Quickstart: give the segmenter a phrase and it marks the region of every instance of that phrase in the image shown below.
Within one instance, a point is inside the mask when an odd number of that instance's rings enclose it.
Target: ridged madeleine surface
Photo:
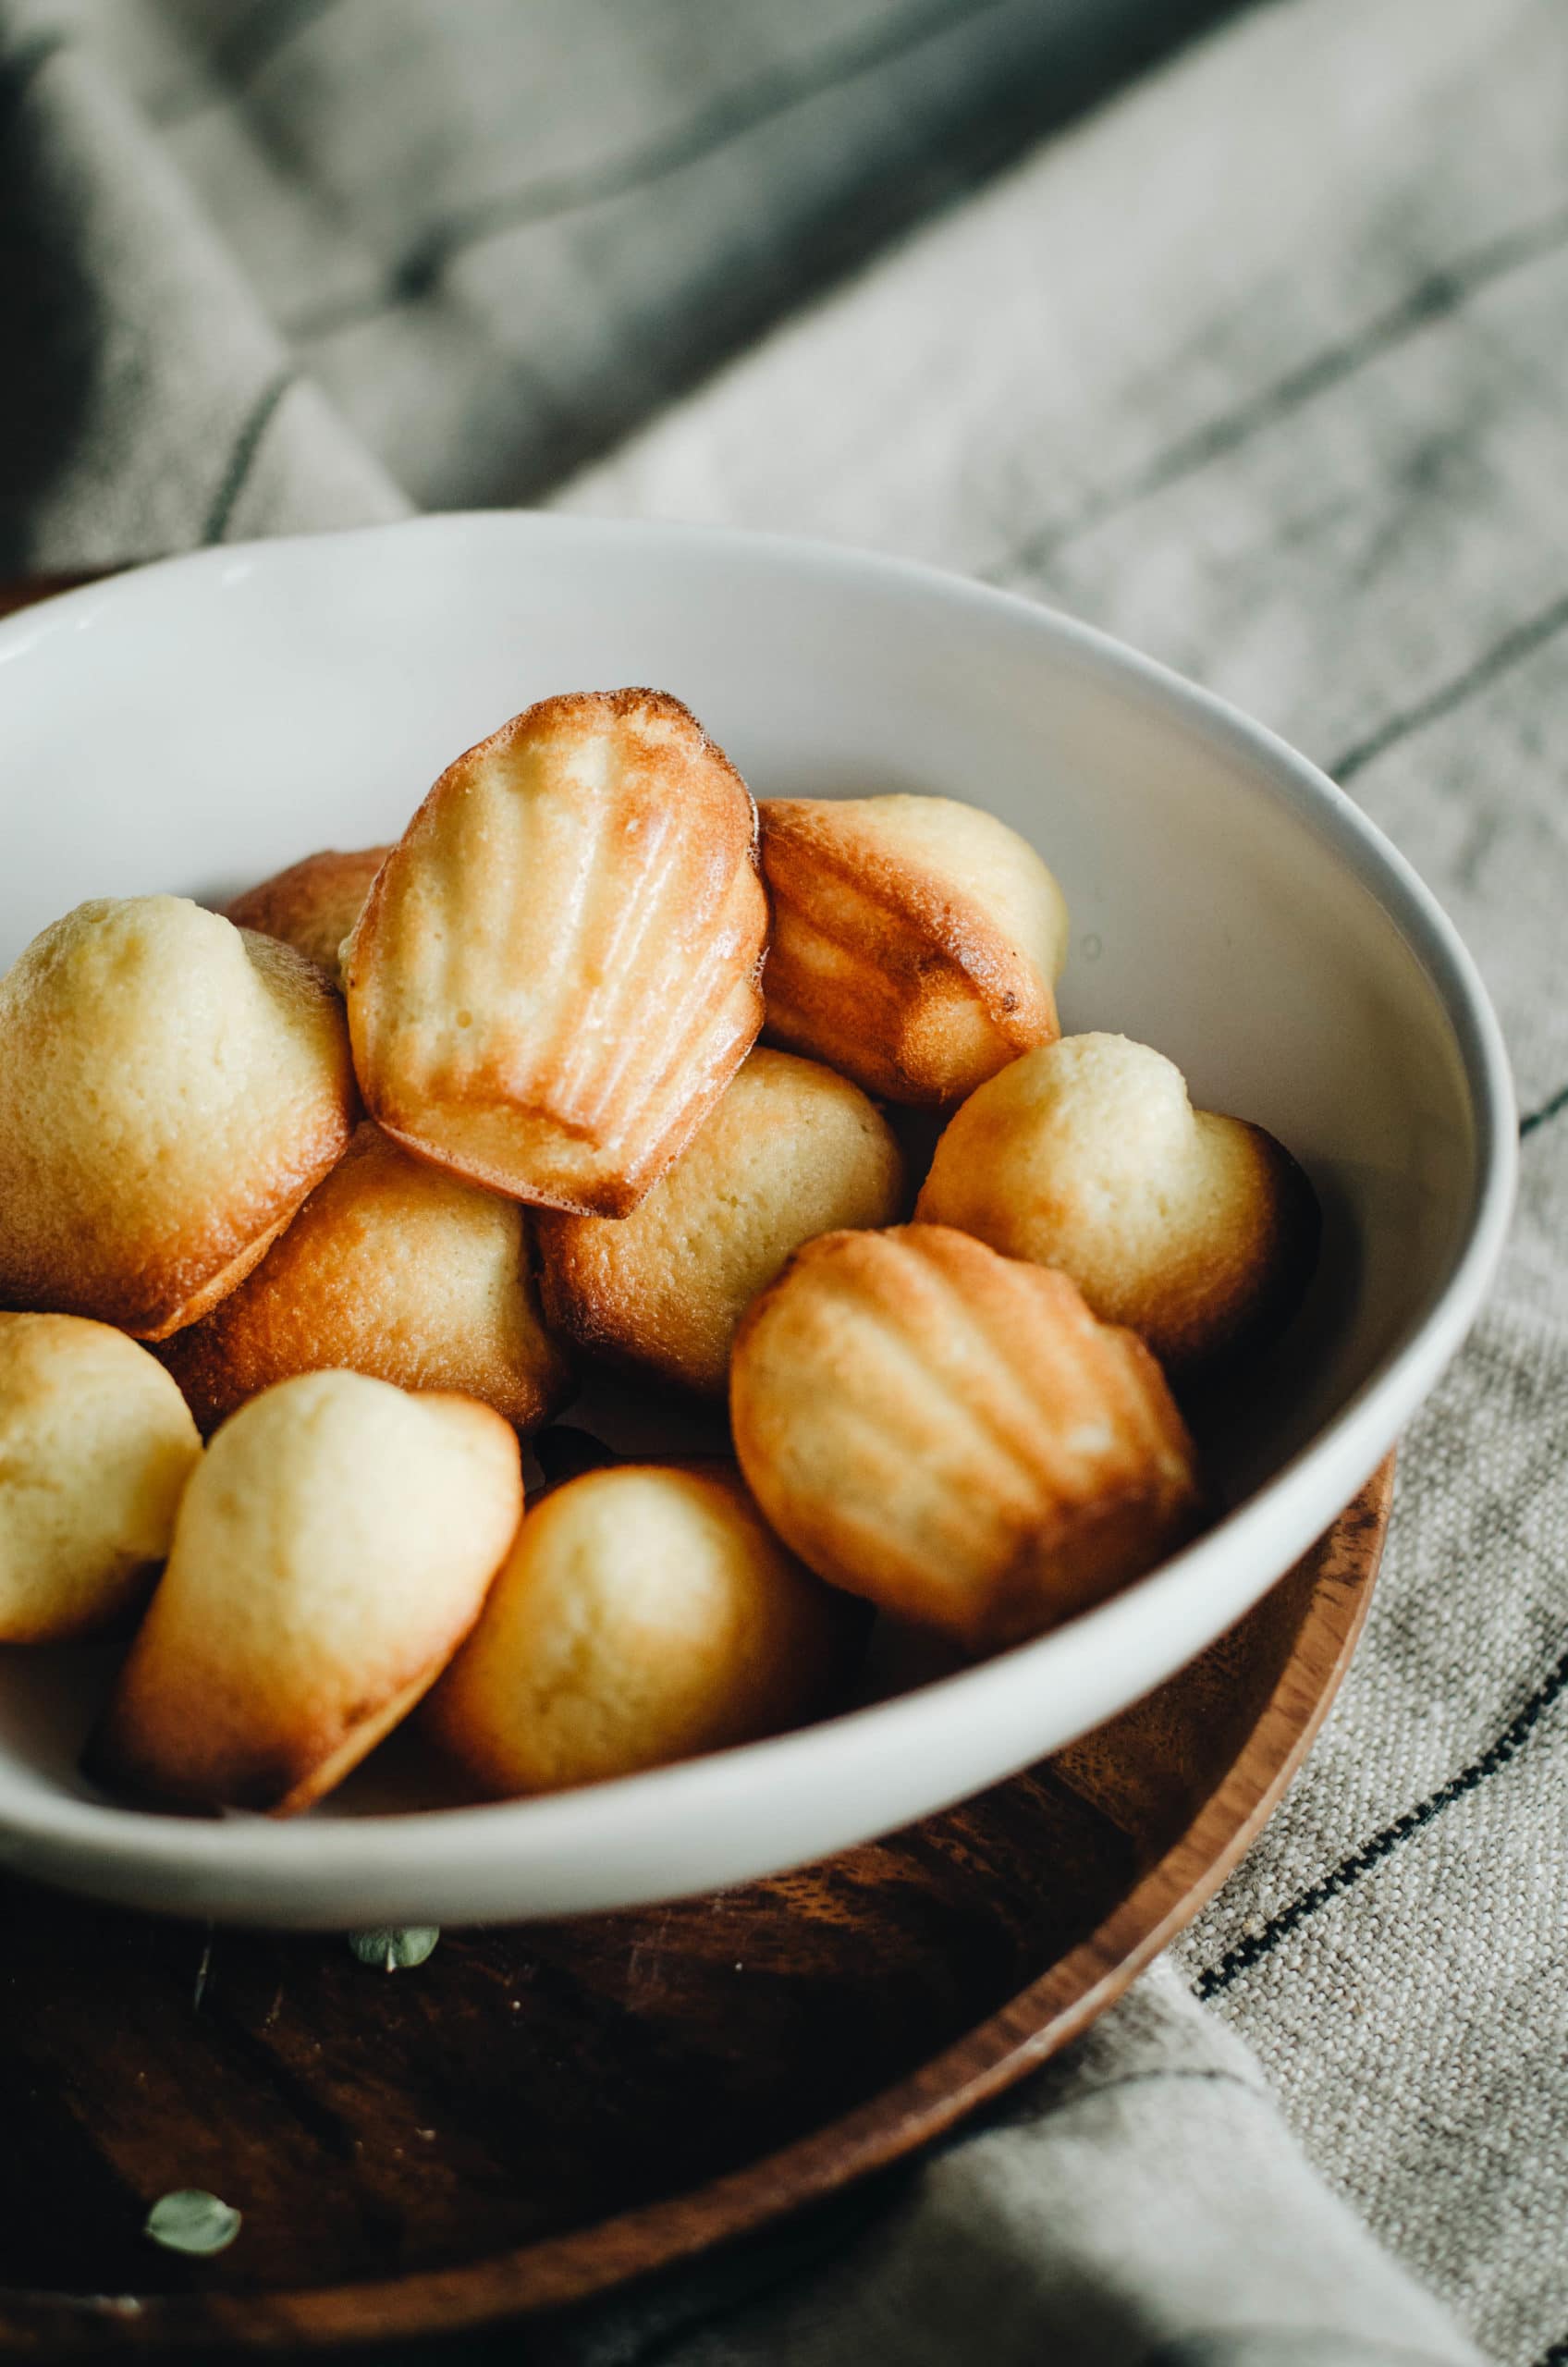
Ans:
[[[748,1312],[734,1349],[730,1404],[737,1452],[747,1481],[773,1528],[819,1575],[978,1650],[1014,1642],[1062,1621],[1140,1575],[1192,1533],[1200,1505],[1192,1445],[1152,1355],[1132,1333],[1099,1324],[1067,1277],[1001,1257],[960,1232],[921,1223],[886,1233],[835,1233],[809,1245]]]
[[[1058,1035],[1054,988],[1065,958],[1069,919],[1056,879],[1028,843],[987,812],[945,798],[897,794],[843,801],[766,800],[761,807],[763,865],[774,908],[774,933],[765,979],[769,1040],[821,1059],[873,1093],[897,1102],[934,1105],[957,1100],[1023,1051]]]
[[[920,1219],[962,1228],[1007,1255],[1058,1268],[1071,1276],[1098,1316],[1136,1330],[1172,1373],[1190,1374],[1236,1354],[1280,1328],[1300,1300],[1316,1261],[1320,1219],[1311,1184],[1287,1151],[1264,1130],[1237,1118],[1193,1110],[1182,1073],[1163,1055],[1119,1036],[1086,1033],[1029,1054],[981,1087],[951,1120],[942,1137],[917,1207]]]
[[[421,1712],[424,1728],[495,1797],[550,1791],[632,1772],[775,1733],[828,1707],[860,1642],[864,1614],[803,1568],[766,1527],[732,1466],[709,1463],[669,1466],[628,1466],[586,1474],[554,1490],[529,1512],[478,1625]]]
[[[548,1318],[588,1349],[701,1392],[723,1392],[736,1329],[746,1306],[804,1242],[827,1230],[888,1224],[900,1213],[904,1185],[902,1158],[885,1121],[858,1087],[821,1064],[776,1051],[756,1049],[680,1158],[631,1215],[617,1220],[541,1213],[538,1220],[543,1289]]]
[[[409,1390],[451,1392],[481,1400],[525,1434],[548,1418],[570,1392],[568,1361],[541,1319],[527,1213],[519,1206],[413,1159],[366,1121],[344,1156],[254,1270],[207,1318],[176,1334],[159,1352],[205,1431],[263,1389],[299,1373],[336,1367],[362,1372]]]
[[[326,850],[313,853],[240,894],[224,909],[232,923],[285,941],[317,964],[336,985],[338,981],[341,949],[359,915],[374,878],[390,849],[384,845],[355,851]]]
[[[181,1494],[201,1456],[201,1440],[176,1387],[148,1351],[112,1327],[71,1316],[0,1313],[0,1644],[62,1641],[112,1624],[135,1605],[168,1549]]]
[[[491,1189],[539,1205],[609,1216],[628,1213],[681,1149],[731,1078],[759,1030],[767,909],[756,865],[754,807],[740,777],[680,702],[655,691],[554,697],[529,709],[457,761],[436,784],[378,876],[349,944],[345,975],[356,1061],[371,1114],[409,1148]]]
[[[291,949],[174,896],[87,902],[41,933],[0,982],[0,1305],[93,1316],[145,1339],[161,1339],[214,1306],[248,1272],[349,1141],[356,1099],[342,1006],[314,966]]]
[[[179,1506],[170,1557],[87,1757],[91,1773],[107,1785],[173,1805],[295,1812],[325,1794],[413,1707],[472,1627],[518,1527],[522,1501],[518,1439],[492,1410],[459,1396],[410,1395],[358,1374],[332,1371],[288,1380],[251,1402],[214,1436]]]

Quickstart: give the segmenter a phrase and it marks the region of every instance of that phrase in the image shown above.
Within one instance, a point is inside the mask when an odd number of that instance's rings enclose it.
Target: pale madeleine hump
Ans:
[[[746,1479],[770,1524],[811,1568],[887,1609],[983,1650],[1022,1639],[1087,1607],[1145,1571],[1193,1532],[1200,1504],[1193,1446],[1153,1356],[1133,1333],[1098,1323],[1067,1277],[1001,1257],[961,1232],[921,1223],[883,1233],[835,1233],[810,1244],[749,1310],[737,1341],[730,1381],[735,1449]]]
[[[719,1103],[673,1165],[630,1216],[616,1220],[543,1213],[537,1219],[545,1304],[549,1319],[590,1350],[700,1392],[723,1392],[736,1329],[747,1304],[806,1240],[830,1229],[887,1224],[902,1212],[904,1160],[882,1115],[857,1086],[820,1063],[761,1048],[751,1052]]]
[[[677,1156],[733,1075],[760,1028],[767,907],[757,867],[755,810],[741,779],[678,700],[641,689],[544,700],[457,760],[434,788],[377,877],[346,953],[346,985],[357,1066],[372,1115],[407,1148],[492,1189],[539,1205],[602,1215],[625,1215]]]
[[[239,926],[247,927],[286,942],[315,963],[336,985],[338,979],[341,949],[360,914],[374,876],[391,849],[384,845],[355,851],[326,850],[313,853],[243,892],[225,907],[225,915]]]
[[[160,1339],[206,1311],[242,1279],[349,1143],[357,1104],[342,1006],[314,966],[293,950],[172,895],[87,902],[41,933],[0,982],[0,1305],[96,1316],[144,1339]]]
[[[181,1495],[201,1457],[201,1441],[177,1389],[149,1352],[115,1328],[69,1315],[0,1313],[0,1643],[58,1642],[109,1625],[140,1605],[154,1567],[166,1557]]]
[[[898,1102],[935,1104],[957,1100],[1022,1051],[1058,1035],[1054,988],[1066,957],[1069,916],[1056,879],[1028,843],[990,814],[952,799],[896,794],[862,799],[765,801],[761,807],[763,865],[774,905],[774,935],[765,978],[769,1038],[825,1061],[873,1093]]]
[[[632,1772],[775,1733],[825,1710],[845,1677],[865,1625],[863,1613],[807,1571],[767,1529],[733,1466],[716,1462],[672,1466],[629,1466],[586,1474],[556,1489],[529,1512],[478,1625],[421,1712],[423,1726],[488,1794],[545,1792]]]
[[[1007,1255],[1059,1269],[1072,1277],[1096,1315],[1137,1331],[1164,1363],[1186,1376],[1254,1346],[1287,1320],[1305,1289],[1317,1258],[1320,1220],[1313,1187],[1289,1153],[1264,1130],[1241,1119],[1193,1109],[1182,1072],[1162,1054],[1119,1036],[1100,1033],[1071,1036],[1023,1057],[978,1089],[949,1122],[918,1201],[920,1219],[962,1227]]]
[[[571,1385],[569,1362],[541,1321],[528,1214],[517,1204],[474,1187],[412,1158],[365,1121],[347,1152],[254,1270],[210,1315],[164,1343],[159,1353],[205,1431],[264,1387],[296,1374],[332,1367],[360,1371],[406,1389],[454,1392],[481,1400],[526,1434],[563,1404]]]
[[[251,1401],[215,1435],[181,1502],[167,1565],[87,1755],[90,1772],[111,1787],[174,1804],[295,1813],[333,1787],[415,1703],[472,1626],[522,1513],[520,1452],[515,1433],[488,1407],[448,1394],[409,1395],[361,1374],[325,1371],[282,1383]]]

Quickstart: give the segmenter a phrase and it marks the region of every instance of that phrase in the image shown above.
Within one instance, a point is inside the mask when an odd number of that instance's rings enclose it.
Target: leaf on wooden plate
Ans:
[[[183,2189],[167,2192],[153,2206],[144,2224],[144,2234],[161,2247],[190,2255],[204,2257],[223,2251],[234,2241],[241,2227],[241,2214],[212,2193],[198,2189]]]
[[[349,1947],[359,1962],[388,1971],[416,1968],[433,1954],[440,1937],[439,1927],[383,1927],[349,1933]]]

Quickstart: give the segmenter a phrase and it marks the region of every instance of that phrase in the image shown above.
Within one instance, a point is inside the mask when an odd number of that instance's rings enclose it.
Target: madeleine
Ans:
[[[884,1119],[857,1086],[817,1063],[767,1049],[756,1049],[678,1160],[630,1217],[613,1220],[542,1213],[538,1220],[543,1287],[548,1318],[585,1348],[703,1392],[724,1391],[734,1336],[746,1306],[804,1242],[827,1230],[888,1224],[901,1212],[904,1161]]]
[[[113,1624],[137,1603],[167,1551],[181,1495],[202,1455],[201,1440],[178,1390],[149,1352],[116,1329],[67,1315],[0,1313],[0,1644],[68,1640]]]
[[[961,1233],[921,1223],[884,1233],[838,1233],[811,1243],[748,1311],[734,1348],[730,1405],[737,1453],[747,1482],[772,1527],[812,1569],[885,1609],[981,1650],[1020,1641],[1087,1608],[1142,1574],[1193,1533],[1200,1506],[1193,1448],[1153,1356],[1133,1333],[1099,1324],[1067,1277],[1001,1257]]]
[[[525,1435],[548,1418],[570,1392],[570,1367],[541,1320],[527,1217],[522,1208],[413,1159],[366,1122],[345,1155],[257,1267],[212,1314],[178,1333],[159,1351],[203,1430],[210,1430],[245,1401],[278,1380],[313,1370],[346,1367],[411,1390],[457,1393],[486,1403]]]
[[[741,779],[680,702],[652,690],[555,697],[532,707],[459,759],[437,782],[377,877],[346,952],[345,979],[356,1061],[370,1113],[405,1147],[487,1188],[538,1205],[612,1217],[628,1214],[681,1150],[731,1079],[762,1024],[761,971],[768,913],[756,863],[754,808]]]
[[[945,798],[897,794],[843,801],[767,800],[761,807],[763,867],[774,906],[774,933],[765,980],[769,1040],[822,1060],[874,1094],[898,1103],[941,1104],[960,1098],[1022,1052],[1059,1034],[1054,991],[1068,949],[1068,915],[1056,879],[1028,843],[987,812]]]
[[[323,970],[335,985],[338,982],[341,949],[359,915],[373,880],[391,848],[384,845],[352,852],[327,850],[315,852],[239,895],[225,907],[225,915],[234,924],[287,942]]]
[[[1263,1129],[1236,1118],[1193,1110],[1182,1073],[1163,1055],[1119,1036],[1086,1033],[1028,1054],[980,1088],[951,1120],[940,1141],[916,1210],[920,1220],[962,1228],[1005,1254],[1059,1269],[1072,1278],[1097,1316],[1136,1331],[1172,1372],[1186,1376],[1243,1352],[1282,1326],[1299,1302],[1316,1264],[1320,1225],[1313,1187],[1290,1154]]]
[[[86,902],[41,933],[0,983],[0,1305],[97,1317],[143,1339],[160,1340],[212,1307],[244,1277],[349,1144],[356,1097],[341,1005],[313,965],[291,949],[173,896]]]
[[[410,1396],[361,1375],[332,1371],[287,1381],[252,1401],[217,1432],[182,1500],[168,1562],[87,1757],[90,1773],[105,1784],[173,1806],[246,1808],[285,1816],[307,1807],[342,1779],[423,1695],[472,1626],[522,1513],[520,1452],[515,1433],[492,1410],[459,1396]]]
[[[479,1624],[421,1712],[425,1730],[492,1796],[545,1792],[633,1772],[778,1732],[825,1710],[846,1677],[864,1625],[857,1607],[822,1584],[771,1536],[733,1469],[717,1463],[666,1466],[624,1466],[588,1473],[554,1490],[528,1514]]]

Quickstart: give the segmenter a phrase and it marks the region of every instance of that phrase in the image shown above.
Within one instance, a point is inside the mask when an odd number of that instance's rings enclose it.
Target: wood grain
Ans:
[[[0,2356],[54,2359],[141,2351],[288,2349],[464,2326],[563,2305],[683,2258],[829,2193],[928,2140],[1085,2028],[1208,1897],[1269,1813],[1321,1722],[1366,1615],[1388,1517],[1391,1457],[1310,1555],[1194,1666],[1096,1735],[961,1808],[824,1865],[674,1907],[498,1932],[447,1932],[428,1964],[395,1977],[366,1969],[338,1940],[219,1932],[197,1994],[206,1942],[201,1932],[9,1887],[0,1890],[5,1926],[0,2079]],[[157,2194],[184,2184],[209,2187],[245,2212],[241,2239],[214,2261],[187,2263],[147,2245],[141,2222]]]

